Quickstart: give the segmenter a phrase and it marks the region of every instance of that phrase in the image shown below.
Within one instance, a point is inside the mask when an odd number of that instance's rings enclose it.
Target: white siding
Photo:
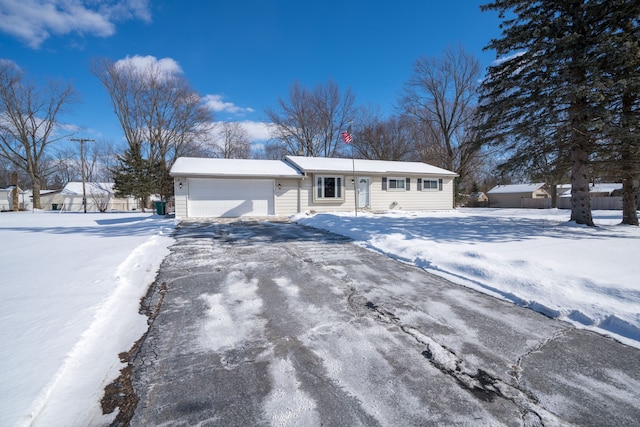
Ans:
[[[417,191],[417,179],[439,179],[439,177],[417,176],[410,176],[410,190],[404,191],[382,190],[382,176],[373,176],[369,173],[367,177],[371,178],[370,197],[371,211],[404,210],[444,210],[453,208],[453,177],[444,177],[442,191],[437,190]],[[352,176],[346,175],[343,179],[343,188],[344,198],[338,201],[313,201],[313,189],[314,177],[309,177],[302,181],[302,190],[301,211],[327,212],[334,211],[354,211],[356,202],[352,180]],[[399,176],[395,173],[394,177],[406,178],[409,176]]]
[[[275,188],[275,214],[277,215],[286,216],[295,214],[299,212],[298,199],[299,187],[300,179],[276,179]]]
[[[410,178],[410,185],[409,190],[402,191],[386,190],[382,190],[382,176],[372,177],[371,192],[371,207],[373,211],[384,210],[444,210],[453,208],[453,178],[449,177],[443,178],[443,186],[442,191],[438,190],[424,190],[418,191],[417,182],[418,178],[423,179],[440,179],[439,177],[411,176],[404,176],[404,178]]]
[[[178,218],[184,218],[188,216],[187,210],[188,192],[188,180],[183,177],[174,179],[174,202],[175,216]],[[182,184],[182,188],[180,188],[180,184]]]

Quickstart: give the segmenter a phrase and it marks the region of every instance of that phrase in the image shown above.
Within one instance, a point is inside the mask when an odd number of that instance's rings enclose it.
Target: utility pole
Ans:
[[[94,142],[94,139],[80,138],[72,138],[69,140],[80,143],[81,161],[81,174],[82,178],[83,204],[84,213],[88,212],[87,211],[86,195],[85,182],[85,169],[84,146],[84,142]]]

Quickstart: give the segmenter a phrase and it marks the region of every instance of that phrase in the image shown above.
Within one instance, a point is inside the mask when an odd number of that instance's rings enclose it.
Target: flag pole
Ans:
[[[358,197],[356,177],[355,166],[355,159],[354,155],[353,144],[351,144],[352,169],[353,177],[354,201],[355,202],[354,209],[355,215],[357,218],[358,202]],[[341,137],[345,144],[349,145],[353,140],[351,133],[351,121],[346,131],[341,132]]]
[[[353,144],[351,144],[352,164],[353,173],[354,191],[354,199],[355,205],[354,203],[355,211],[354,210],[356,218],[357,216],[358,204],[358,198],[357,185],[356,178],[355,165],[355,161],[353,149]]]

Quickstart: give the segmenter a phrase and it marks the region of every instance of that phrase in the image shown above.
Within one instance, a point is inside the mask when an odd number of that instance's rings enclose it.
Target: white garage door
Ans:
[[[188,183],[189,192],[188,201],[188,217],[228,217],[251,216],[265,216],[274,214],[274,180],[242,179],[219,179],[189,178]]]

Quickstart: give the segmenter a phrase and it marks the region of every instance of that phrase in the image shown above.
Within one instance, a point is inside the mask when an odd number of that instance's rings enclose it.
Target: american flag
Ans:
[[[352,141],[352,137],[348,131],[344,131],[341,133],[341,137],[343,141],[347,144],[348,144]]]

